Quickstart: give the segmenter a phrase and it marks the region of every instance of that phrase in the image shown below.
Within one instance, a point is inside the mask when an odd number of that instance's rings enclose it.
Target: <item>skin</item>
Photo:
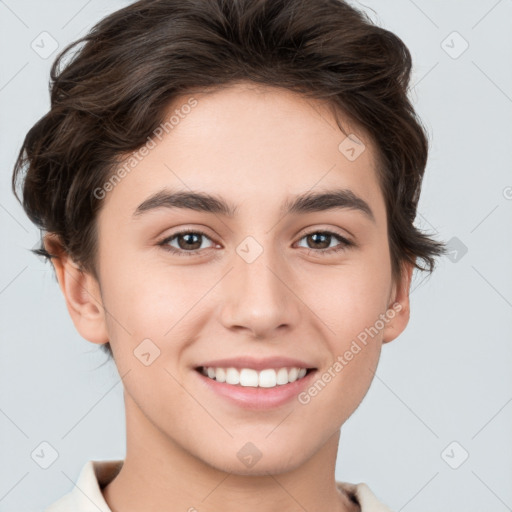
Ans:
[[[194,95],[198,103],[105,198],[97,220],[99,249],[96,265],[98,280],[80,269],[62,249],[54,264],[70,315],[81,336],[97,345],[110,341],[119,373],[123,378],[127,428],[126,460],[118,476],[102,491],[113,512],[149,510],[182,511],[188,510],[238,512],[241,505],[247,510],[287,512],[300,509],[344,511],[360,509],[335,484],[335,468],[340,428],[365,397],[377,366],[382,345],[396,338],[406,327],[409,317],[409,292],[412,267],[406,266],[399,281],[392,280],[384,199],[377,180],[374,148],[362,130],[350,128],[367,146],[358,158],[350,162],[337,148],[345,138],[325,104],[305,98],[287,90],[240,83],[223,90]],[[201,386],[194,367],[204,361],[232,356],[289,356],[311,361],[321,375],[348,349],[356,336],[371,325],[396,302],[402,307],[324,389],[304,405],[295,400],[269,411],[248,411],[235,406]],[[148,197],[165,188],[211,192],[239,206],[235,219],[210,213],[161,208],[133,217],[134,210]],[[346,187],[370,205],[375,222],[356,209],[337,209],[283,217],[278,211],[282,200],[300,193]],[[173,255],[157,242],[186,228],[199,229],[208,236],[199,238],[199,253],[192,256]],[[340,246],[336,237],[322,246],[305,235],[334,230],[357,245],[321,257],[322,248]],[[251,265],[237,254],[236,247],[251,235],[264,250]],[[142,340],[149,338],[160,350],[160,355],[147,367],[133,353]],[[251,469],[242,464],[236,454],[250,440],[263,454]],[[46,242],[51,251],[59,250],[58,242],[49,235]],[[178,98],[170,112],[189,98]],[[171,245],[180,248],[176,237]]]

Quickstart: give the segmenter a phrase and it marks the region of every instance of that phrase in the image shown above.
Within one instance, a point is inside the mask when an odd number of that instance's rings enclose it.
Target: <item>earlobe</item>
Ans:
[[[75,327],[81,336],[91,342],[99,344],[107,343],[109,340],[106,327],[105,314],[98,281],[94,276],[80,268],[72,259],[63,247],[57,237],[51,234],[47,234],[44,239],[45,249],[53,255],[52,260],[60,288],[64,296],[67,308]]]
[[[382,342],[387,343],[397,338],[405,329],[409,321],[410,315],[410,298],[409,300],[410,287],[414,265],[410,263],[404,263],[402,267],[402,274],[401,278],[395,285],[394,290],[386,314],[388,321],[384,328]]]

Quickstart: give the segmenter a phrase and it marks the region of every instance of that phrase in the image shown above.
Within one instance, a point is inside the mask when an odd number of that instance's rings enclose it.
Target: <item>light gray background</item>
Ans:
[[[363,403],[343,427],[336,476],[338,480],[367,483],[377,496],[396,511],[512,511],[512,343],[510,337],[512,302],[512,238],[510,234],[512,203],[512,1],[367,0],[363,7],[375,21],[400,36],[412,51],[415,66],[412,99],[430,134],[432,145],[417,224],[446,241],[456,237],[450,257],[444,257],[430,279],[418,274],[413,282],[411,321],[403,336],[384,347],[377,375]],[[39,233],[31,224],[10,191],[11,170],[25,133],[49,107],[47,87],[50,65],[57,53],[42,59],[30,45],[45,30],[62,46],[84,34],[98,19],[130,2],[118,0],[65,0],[58,1],[0,0],[0,131],[1,184],[0,191],[1,254],[0,293],[0,379],[0,511],[37,511],[70,491],[85,460],[124,458],[125,434],[122,388],[114,364],[100,366],[106,357],[75,332],[51,269],[28,251],[38,242]],[[45,441],[57,450],[59,458],[47,469],[42,469],[30,455]],[[462,461],[466,451],[470,457],[454,470]]]

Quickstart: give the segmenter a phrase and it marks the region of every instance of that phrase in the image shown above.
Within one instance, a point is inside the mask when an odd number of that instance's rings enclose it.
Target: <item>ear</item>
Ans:
[[[409,297],[410,287],[414,265],[411,263],[402,263],[402,274],[400,279],[394,283],[386,315],[389,319],[384,328],[382,342],[387,343],[398,337],[405,329],[408,323],[410,315],[410,301]]]
[[[45,249],[52,255],[51,261],[55,269],[60,288],[64,296],[67,308],[75,327],[81,336],[92,343],[103,344],[109,342],[105,319],[105,312],[102,301],[99,284],[95,277],[81,269],[71,258],[58,238],[52,234],[47,234],[44,238]]]

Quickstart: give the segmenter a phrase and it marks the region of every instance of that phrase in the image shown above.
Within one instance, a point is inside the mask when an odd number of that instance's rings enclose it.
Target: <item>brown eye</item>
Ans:
[[[158,244],[171,252],[180,255],[193,255],[197,253],[202,249],[201,247],[202,243],[205,238],[211,241],[211,239],[204,233],[200,231],[195,231],[189,230],[187,231],[177,232],[163,240],[163,241]],[[173,245],[177,241],[177,246]]]
[[[307,248],[311,252],[317,253],[321,255],[330,254],[342,251],[349,247],[356,245],[344,237],[336,233],[328,231],[316,231],[305,235],[300,240],[307,239]],[[331,248],[331,243],[336,240],[340,243]]]
[[[314,233],[306,236],[308,242],[313,244],[312,248],[319,249],[324,249],[328,248],[333,237],[327,233],[323,233],[317,232],[319,233]]]
[[[181,234],[174,236],[178,240],[178,244],[181,249],[189,249],[196,250],[200,248],[201,244],[201,239],[202,235],[195,233],[184,233],[186,234]]]

